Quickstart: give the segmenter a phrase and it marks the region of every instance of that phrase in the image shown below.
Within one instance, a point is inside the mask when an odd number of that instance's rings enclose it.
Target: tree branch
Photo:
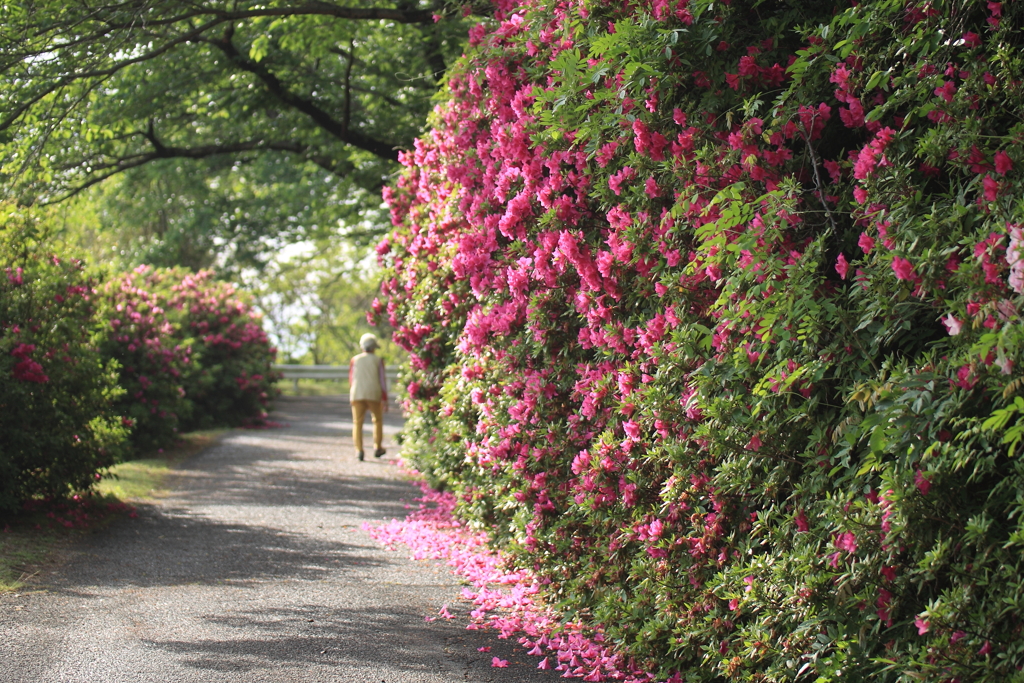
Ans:
[[[344,78],[344,99],[343,128],[347,133],[349,129],[351,108],[351,75],[354,62],[355,48],[354,41],[350,41],[350,52],[351,56],[347,61]]]
[[[347,130],[344,122],[335,119],[313,102],[293,93],[272,73],[260,64],[247,59],[239,53],[232,42],[230,30],[223,39],[198,38],[197,40],[205,42],[218,48],[239,68],[252,74],[261,80],[268,90],[283,103],[303,113],[326,132],[341,141],[369,152],[379,157],[394,161],[398,161],[398,151],[394,145],[365,135],[357,131]]]
[[[220,155],[231,154],[253,151],[280,151],[298,155],[335,175],[343,175],[351,169],[336,163],[325,155],[309,155],[310,146],[292,141],[272,141],[254,140],[223,144],[213,144],[190,147],[166,146],[155,135],[153,120],[148,123],[147,130],[138,132],[153,146],[153,151],[130,155],[106,163],[91,164],[91,168],[101,172],[57,198],[46,202],[42,205],[55,204],[75,196],[88,188],[120,173],[156,160],[173,158],[202,159]]]

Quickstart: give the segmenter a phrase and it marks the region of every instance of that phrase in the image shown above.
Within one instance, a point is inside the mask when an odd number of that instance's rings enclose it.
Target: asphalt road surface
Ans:
[[[443,563],[411,561],[404,549],[385,551],[361,529],[362,523],[401,518],[418,491],[399,477],[390,459],[397,449],[393,441],[402,421],[393,411],[386,416],[386,458],[358,463],[352,451],[350,412],[346,398],[281,399],[272,419],[287,423],[287,428],[234,432],[176,470],[170,496],[138,507],[138,519],[124,518],[74,545],[56,565],[19,594],[0,596],[0,683],[55,683],[320,682],[386,683],[458,681],[526,682],[555,680],[559,672],[536,670],[537,658],[524,655],[523,648],[491,631],[466,630],[468,604],[458,598],[460,585]],[[427,622],[446,603],[458,619]],[[509,668],[492,668],[493,655],[509,660]]]

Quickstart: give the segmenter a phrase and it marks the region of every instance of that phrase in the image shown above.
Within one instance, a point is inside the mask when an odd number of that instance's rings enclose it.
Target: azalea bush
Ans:
[[[151,267],[141,266],[132,271],[113,278],[102,286],[101,315],[106,324],[99,334],[99,347],[104,357],[116,360],[120,368],[118,382],[125,392],[117,407],[133,427],[131,438],[135,454],[143,454],[173,443],[183,421],[187,421],[192,411],[192,404],[186,397],[184,382],[191,363],[191,348],[187,340],[176,335],[165,308],[166,302],[151,290]]]
[[[516,565],[534,572],[550,603],[599,632],[636,662],[677,680],[870,680],[1013,681],[1024,664],[1024,521],[1022,330],[1024,271],[1022,6],[982,0],[821,3],[684,0],[623,3],[500,1],[494,16],[471,30],[469,51],[450,73],[445,97],[396,184],[385,192],[396,228],[377,248],[387,273],[375,314],[398,329],[394,338],[410,352],[406,454],[434,483],[456,494],[458,515],[490,532]]]
[[[184,268],[158,269],[143,265],[110,281],[104,288],[106,300],[104,311],[108,325],[103,351],[122,365],[121,383],[127,390],[124,409],[137,425],[133,436],[138,452],[172,443],[179,431],[222,426],[236,426],[262,422],[267,417],[266,406],[276,391],[272,383],[278,378],[271,366],[276,353],[247,299],[230,284],[216,280],[211,270],[194,273]]]
[[[278,393],[274,384],[280,377],[271,367],[277,354],[260,322],[260,315],[252,309],[249,298],[229,283],[216,280],[212,271],[189,272],[181,268],[155,272],[154,278],[161,281],[168,307],[179,338],[190,338],[194,364],[186,379],[186,393],[192,405],[191,417],[187,424],[192,429],[223,425],[236,426],[262,423],[267,416],[266,406]]]
[[[62,499],[92,486],[104,470],[122,456],[129,426],[117,409],[117,399],[123,392],[117,385],[117,365],[101,358],[91,339],[95,316],[96,287],[80,261],[50,252],[46,232],[35,216],[6,205],[0,209],[0,511],[13,511],[32,498]]]

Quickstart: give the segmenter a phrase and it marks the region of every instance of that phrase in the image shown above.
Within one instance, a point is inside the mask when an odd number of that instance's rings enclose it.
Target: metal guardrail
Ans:
[[[292,380],[296,393],[298,389],[299,379],[348,380],[348,373],[349,369],[347,365],[309,365],[287,364],[275,364],[271,367],[276,371],[281,372],[284,378]],[[386,377],[389,388],[395,388],[400,368],[396,366],[385,366]]]

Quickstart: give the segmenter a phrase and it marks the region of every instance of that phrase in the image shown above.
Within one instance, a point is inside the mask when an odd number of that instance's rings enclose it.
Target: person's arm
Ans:
[[[355,359],[353,357],[350,361],[349,372],[349,380],[350,388],[352,387],[354,380],[354,363]]]
[[[385,406],[387,405],[387,388],[385,364],[382,358],[381,358],[378,365],[379,373],[379,381],[381,389],[382,400]]]

